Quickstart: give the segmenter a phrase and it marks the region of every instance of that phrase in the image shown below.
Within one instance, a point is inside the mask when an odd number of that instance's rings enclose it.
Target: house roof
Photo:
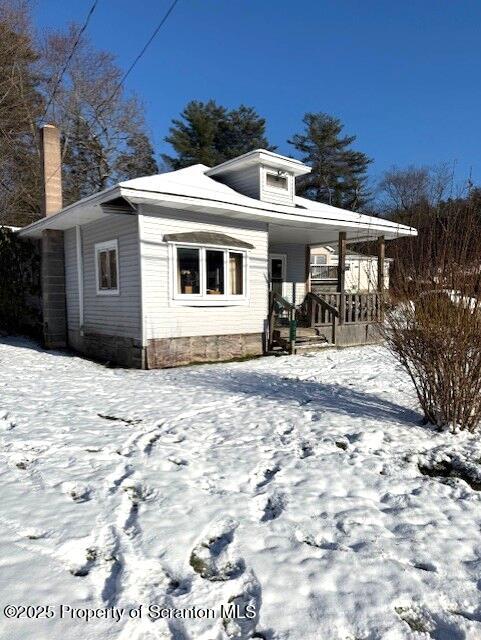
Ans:
[[[212,176],[221,175],[241,170],[253,165],[262,165],[270,167],[274,169],[288,171],[296,176],[303,175],[311,172],[312,169],[298,160],[269,151],[262,149],[257,149],[220,164],[210,169],[205,172],[207,176]]]
[[[295,206],[273,204],[246,196],[208,176],[209,168],[201,163],[178,171],[124,181],[110,188],[69,205],[56,214],[39,220],[20,230],[18,234],[25,237],[40,237],[44,229],[58,229],[63,230],[111,215],[135,215],[142,206],[187,210],[202,215],[207,213],[239,220],[259,221],[268,224],[271,241],[281,243],[336,244],[339,231],[346,231],[348,241],[355,242],[374,239],[382,234],[388,239],[417,234],[415,229],[389,221],[334,207],[295,196]],[[119,197],[132,206],[123,208],[120,213],[118,206]],[[114,208],[108,204],[115,203]]]

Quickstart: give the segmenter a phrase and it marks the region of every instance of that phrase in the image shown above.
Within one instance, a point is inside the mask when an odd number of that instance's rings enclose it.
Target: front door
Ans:
[[[283,285],[286,279],[286,254],[269,254],[269,286],[270,290],[282,296],[284,295],[283,289],[284,289]]]

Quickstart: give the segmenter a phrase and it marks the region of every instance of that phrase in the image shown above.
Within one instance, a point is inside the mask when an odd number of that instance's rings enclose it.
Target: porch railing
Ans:
[[[288,301],[276,292],[271,291],[269,295],[268,339],[268,345],[270,350],[273,345],[273,337],[276,319],[283,315],[285,320],[287,320],[290,326],[295,323],[296,317],[296,306]],[[292,354],[294,352],[295,332],[290,332],[289,349]]]
[[[336,344],[336,331],[338,325],[349,325],[382,322],[382,294],[377,292],[357,294],[332,292],[318,293],[308,292],[301,304],[297,306],[291,303],[276,292],[270,292],[268,324],[268,347],[272,349],[274,332],[276,331],[276,325],[290,326],[289,339],[289,351],[294,352],[296,337],[296,327],[324,328],[331,327],[331,343]]]
[[[339,322],[342,324],[351,324],[380,322],[382,319],[382,305],[381,294],[378,292],[359,294],[328,292],[330,293],[319,293],[318,296],[325,300],[328,304],[339,310]]]

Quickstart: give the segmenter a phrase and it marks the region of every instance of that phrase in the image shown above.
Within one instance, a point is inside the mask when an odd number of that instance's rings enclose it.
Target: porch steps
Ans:
[[[332,345],[331,345],[324,335],[319,335],[315,328],[305,327],[297,327],[296,338],[294,345],[294,353],[300,353],[314,352]],[[274,339],[276,343],[283,347],[285,351],[290,351],[289,334],[289,329],[286,327],[279,327],[274,332]]]

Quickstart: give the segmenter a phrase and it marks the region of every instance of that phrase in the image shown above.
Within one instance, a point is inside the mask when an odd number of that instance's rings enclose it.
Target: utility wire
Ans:
[[[142,57],[167,20],[177,4],[179,0],[174,0],[164,15],[152,34],[120,80],[111,95],[100,104],[98,108],[101,109],[104,105],[108,103],[116,96],[126,79]]]
[[[98,0],[94,0],[94,1],[78,34],[71,51],[64,65],[55,85],[54,89],[48,101],[43,114],[42,119],[46,116],[49,108],[55,96],[61,81],[69,65],[80,42],[81,38],[87,27],[89,23],[91,17],[98,3]]]

